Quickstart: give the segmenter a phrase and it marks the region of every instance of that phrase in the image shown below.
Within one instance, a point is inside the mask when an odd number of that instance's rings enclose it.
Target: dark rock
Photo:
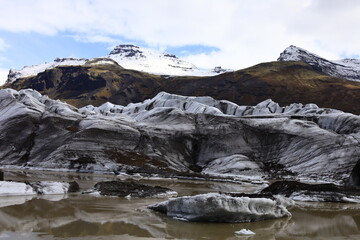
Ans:
[[[360,160],[359,160],[353,169],[350,176],[349,180],[348,185],[353,186],[360,186]]]
[[[360,188],[351,186],[342,186],[329,183],[327,184],[308,184],[295,181],[277,181],[261,191],[262,194],[285,195],[284,196],[295,200],[310,201],[333,202],[360,202]]]
[[[258,198],[265,198],[273,200],[277,199],[271,194],[267,193],[237,193],[231,192],[227,192],[225,193],[219,193],[222,194],[227,195],[233,197],[241,197]]]
[[[69,193],[79,192],[80,188],[78,183],[75,181],[71,182],[69,182],[68,194]]]
[[[4,172],[0,170],[0,181],[4,181]]]
[[[202,167],[198,165],[194,164],[192,165],[190,165],[189,168],[191,171],[198,173],[202,171]]]
[[[154,187],[134,182],[114,181],[107,181],[105,182],[100,182],[94,185],[94,189],[100,192],[101,195],[111,196],[128,197],[126,196],[138,198],[153,197],[157,195],[175,195],[176,192],[168,188],[157,186]]]

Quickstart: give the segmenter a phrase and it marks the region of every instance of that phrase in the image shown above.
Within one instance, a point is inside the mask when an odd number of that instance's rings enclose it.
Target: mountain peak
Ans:
[[[319,56],[308,51],[302,48],[298,47],[294,45],[291,45],[288,47],[282,52],[277,60],[280,61],[301,61],[308,62],[314,59],[319,58],[324,59]]]
[[[146,57],[143,55],[143,51],[140,48],[140,47],[130,44],[121,44],[119,45],[118,45],[111,51],[109,55],[122,55],[125,57],[136,57],[134,56],[141,57]]]
[[[117,46],[110,52],[109,56],[113,55],[117,55],[126,58],[146,58],[152,56],[156,56],[162,58],[179,59],[176,55],[160,52],[153,50],[140,47],[135,45],[129,44],[121,44]]]
[[[334,77],[342,78],[354,81],[360,81],[360,60],[352,59],[344,59],[332,61],[328,60],[306,50],[302,48],[292,45],[291,45],[282,52],[277,60],[280,61],[301,61],[307,63],[312,66],[317,70],[324,73]]]

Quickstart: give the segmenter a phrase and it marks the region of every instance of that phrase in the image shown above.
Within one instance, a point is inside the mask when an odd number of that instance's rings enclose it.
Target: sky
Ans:
[[[355,58],[360,57],[360,1],[356,0],[180,0],[63,0],[59,1],[39,0],[0,0],[0,84],[6,80],[9,69],[20,69],[24,66],[33,65],[51,61],[58,57],[94,58],[107,55],[113,47],[119,44],[132,44],[173,54],[192,63],[201,68],[212,68],[217,65],[226,68],[239,69],[251,66],[261,62],[274,61],[285,48],[293,44],[328,59]]]

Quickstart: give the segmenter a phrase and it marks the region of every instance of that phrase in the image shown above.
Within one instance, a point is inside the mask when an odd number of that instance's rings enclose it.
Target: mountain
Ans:
[[[360,117],[332,109],[324,109],[312,104],[305,105],[295,104],[283,107],[269,99],[254,106],[241,106],[228,101],[214,99],[210,97],[188,97],[161,92],[153,98],[140,103],[132,103],[126,106],[121,106],[108,103],[98,107],[88,106],[79,109],[58,100],[54,100],[31,89],[18,91],[3,88],[0,92],[0,160],[3,167],[93,172],[120,173],[154,173],[162,175],[172,173],[188,173],[201,172],[206,174],[260,181],[264,178],[283,178],[325,180],[340,183],[358,184],[359,172],[357,171],[360,157]],[[223,166],[232,166],[225,170]]]
[[[58,66],[76,66],[83,65],[89,60],[83,58],[79,59],[73,58],[56,58],[53,62],[45,63],[37,65],[30,66],[26,66],[19,70],[10,69],[6,83],[11,83],[17,80],[17,79],[32,76],[36,76],[38,73],[43,72],[48,69],[50,69],[54,68]]]
[[[28,88],[34,89],[52,98],[59,99],[78,107],[89,105],[98,106],[106,102],[124,105],[134,102],[140,102],[153,97],[161,91],[182,95],[203,96],[210,96],[216,99],[226,99],[240,105],[253,105],[270,98],[282,105],[288,105],[292,103],[315,103],[321,107],[334,108],[360,115],[360,109],[355,103],[359,101],[360,91],[360,83],[343,79],[332,77],[321,72],[312,66],[304,62],[282,61],[264,63],[245,69],[212,76],[199,77],[193,76],[161,76],[133,70],[125,69],[112,60],[105,62],[99,58],[81,66],[60,66],[49,69],[35,76],[19,79],[2,87],[8,87],[18,90]]]
[[[89,62],[99,61],[100,59],[106,61],[113,60],[126,69],[131,69],[159,75],[176,75],[181,76],[185,75],[200,76],[206,76],[215,75],[230,70],[222,69],[221,67],[217,67],[211,70],[206,70],[199,69],[194,65],[179,58],[174,55],[160,52],[132,45],[118,45],[106,56],[92,59],[76,58],[57,58],[52,62],[30,66],[26,66],[20,70],[15,70],[11,69],[9,72],[8,78],[6,83],[10,83],[20,78],[35,76],[39,73],[43,72],[48,69],[52,69],[58,66],[79,66],[88,65]]]
[[[116,61],[120,65],[125,68],[154,74],[159,75],[170,75],[185,76],[189,75],[194,76],[205,76],[214,75],[230,70],[226,70],[219,67],[215,68],[211,70],[203,70],[199,69],[193,64],[180,59],[174,55],[160,52],[132,45],[118,45],[113,49],[107,57]]]
[[[334,61],[330,61],[325,59],[310,52],[304,49],[292,45],[285,49],[280,55],[277,61],[302,61],[307,63],[313,66],[314,68],[331,76],[342,78],[354,81],[360,81],[360,59],[343,59]]]

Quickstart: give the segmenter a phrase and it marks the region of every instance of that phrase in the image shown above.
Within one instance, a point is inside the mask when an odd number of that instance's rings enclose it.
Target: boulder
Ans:
[[[161,197],[176,196],[178,193],[168,188],[157,186],[154,187],[152,186],[141,184],[135,182],[117,181],[106,181],[104,182],[95,183],[94,190],[100,193],[100,195],[111,196],[125,197],[129,198],[133,197],[135,198],[156,197]]]
[[[311,184],[303,183],[295,181],[277,181],[272,184],[261,191],[261,193],[266,194],[273,194],[282,195],[291,199],[298,201],[308,201],[331,202],[335,202],[360,203],[360,188],[351,186],[342,186],[329,183],[325,184]]]

